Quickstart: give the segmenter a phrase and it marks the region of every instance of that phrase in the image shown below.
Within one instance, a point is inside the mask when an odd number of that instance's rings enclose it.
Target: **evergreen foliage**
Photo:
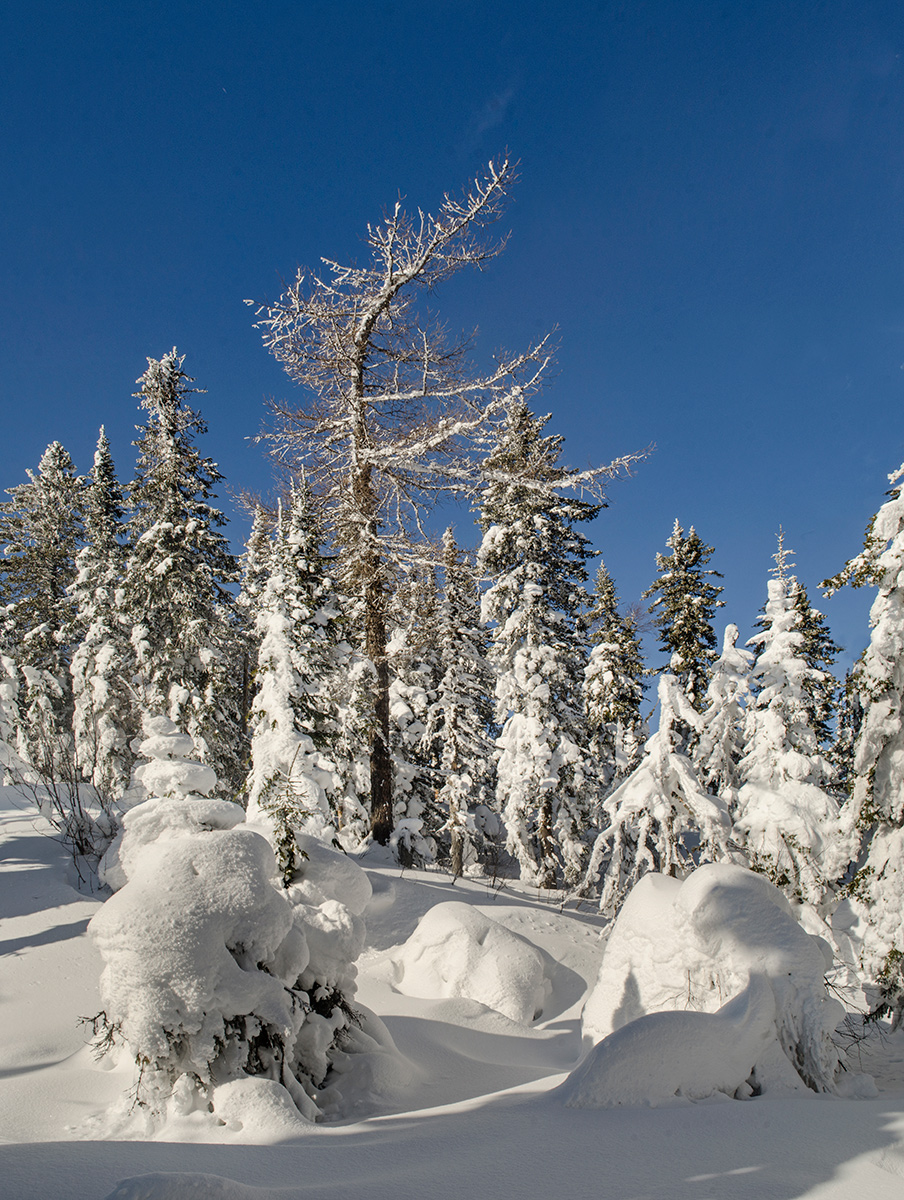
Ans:
[[[82,773],[107,800],[120,796],[129,784],[132,758],[128,743],[138,731],[129,721],[133,706],[128,684],[131,658],[128,631],[121,619],[118,593],[125,553],[122,542],[123,494],[117,479],[106,433],[101,427],[93,464],[84,493],[85,543],[76,560],[76,578],[69,590],[75,606],[74,622],[80,639],[71,661],[74,700],[73,727],[76,760]]]
[[[667,673],[659,676],[659,727],[647,743],[642,761],[615,789],[603,804],[605,823],[594,844],[580,892],[590,894],[600,885],[600,909],[606,916],[614,916],[637,881],[650,871],[681,878],[702,863],[731,859],[730,820],[725,801],[704,791],[684,747],[687,729],[697,733],[702,721],[676,677]]]
[[[745,704],[749,695],[749,677],[753,655],[737,647],[739,632],[737,625],[729,624],[725,630],[722,653],[713,668],[705,699],[698,739],[693,749],[692,757],[698,777],[705,790],[723,798],[731,812],[735,812],[740,776],[740,764],[745,744]]]
[[[860,952],[861,967],[874,992],[875,1012],[891,1011],[895,1026],[904,1018],[904,760],[904,562],[904,464],[889,476],[889,496],[868,525],[863,551],[823,585],[830,594],[845,584],[878,588],[870,613],[871,639],[852,676],[859,708],[853,767],[853,790],[843,815],[846,830],[860,838],[867,857],[847,889],[861,912],[865,926]]]
[[[758,621],[760,632],[751,641],[758,648],[751,676],[753,699],[748,710],[745,756],[740,764],[742,783],[738,799],[737,826],[752,864],[792,897],[820,908],[832,894],[831,882],[843,873],[851,854],[839,837],[838,806],[832,794],[832,767],[821,751],[813,698],[820,696],[826,678],[805,658],[804,613],[799,602],[800,589],[796,579],[788,574],[788,555],[780,535],[774,578],[768,581],[768,601]]]
[[[591,652],[584,676],[583,693],[590,738],[590,748],[597,763],[603,788],[610,786],[614,779],[630,772],[639,760],[646,735],[641,710],[644,692],[642,651],[639,637],[631,621],[621,615],[615,586],[605,566],[602,562],[598,570],[592,606],[586,616]]]
[[[139,718],[147,713],[166,715],[192,737],[201,760],[212,766],[229,794],[236,794],[244,776],[239,625],[229,584],[237,579],[237,565],[220,530],[226,520],[212,504],[215,486],[222,478],[214,462],[200,455],[194,440],[207,431],[205,422],[187,402],[193,381],[182,369],[184,358],[174,350],[159,360],[148,359],[148,369],[139,379],[138,397],[148,417],[139,429],[137,474],[131,490],[130,547],[123,582],[124,612],[131,625],[131,637],[137,680]]]
[[[333,681],[349,650],[343,640],[341,615],[334,587],[321,552],[322,533],[306,487],[294,488],[288,517],[279,510],[268,578],[257,602],[256,631],[260,643],[251,713],[251,769],[247,782],[249,819],[264,819],[271,827],[281,870],[287,883],[296,870],[295,833],[304,829],[331,841],[339,822],[336,799],[340,784],[331,751],[339,730]]]
[[[472,568],[460,551],[450,526],[443,535],[444,592],[437,623],[437,655],[442,672],[433,702],[429,705],[423,743],[440,782],[436,795],[436,806],[445,814],[450,843],[451,872],[455,878],[484,858],[490,808],[494,801],[492,675],[487,659],[488,635],[480,623],[479,595]]]
[[[59,442],[49,444],[36,472],[27,471],[29,482],[8,490],[9,500],[0,505],[0,542],[5,545],[5,555],[0,561],[0,594],[7,609],[10,639],[16,648],[15,656],[21,675],[19,745],[25,757],[43,774],[53,775],[62,762],[71,758],[72,685],[70,672],[73,608],[70,587],[75,577],[75,560],[83,535],[83,481],[76,476],[70,456]]]
[[[677,679],[697,711],[701,711],[713,664],[717,657],[715,650],[717,641],[712,623],[715,612],[723,603],[718,597],[723,589],[710,581],[722,576],[707,566],[714,549],[702,542],[692,526],[687,536],[676,519],[671,537],[666,541],[671,553],[655,556],[659,579],[643,595],[646,599],[655,597],[649,611],[653,614],[661,648],[669,655],[667,670]]]
[[[483,599],[483,620],[492,623],[490,660],[496,672],[496,718],[502,728],[498,741],[497,801],[507,828],[507,848],[519,861],[522,880],[546,888],[555,887],[560,875],[571,885],[580,879],[584,865],[586,832],[595,779],[581,694],[586,654],[586,636],[581,618],[587,601],[585,561],[591,556],[587,541],[573,526],[594,519],[601,506],[559,494],[574,486],[574,475],[559,465],[562,438],[542,434],[549,417],[535,417],[520,398],[511,405],[506,427],[484,465],[489,482],[481,503],[480,520],[484,533],[478,564],[491,583]]]

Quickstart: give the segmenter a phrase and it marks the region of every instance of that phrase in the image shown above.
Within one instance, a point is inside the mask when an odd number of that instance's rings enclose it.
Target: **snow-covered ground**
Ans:
[[[0,817],[0,1194],[6,1200],[187,1200],[267,1200],[314,1197],[336,1200],[412,1200],[424,1197],[612,1197],[621,1200],[782,1200],[800,1197],[900,1200],[904,1192],[904,1032],[874,1036],[861,1046],[855,1068],[874,1075],[879,1095],[860,1101],[805,1094],[597,1108],[569,1107],[565,1081],[582,1054],[580,1013],[602,961],[601,921],[593,911],[574,913],[509,884],[450,879],[441,873],[401,872],[375,856],[361,859],[373,886],[356,1000],[383,1020],[370,1022],[374,1051],[348,1058],[334,1086],[346,1118],[313,1127],[282,1120],[274,1104],[272,1124],[259,1100],[220,1126],[195,1114],[151,1140],[112,1137],[108,1114],[132,1083],[128,1067],[95,1062],[80,1018],[98,1013],[101,958],[85,928],[103,898],[77,891],[72,866],[32,812],[14,806],[7,790]],[[467,955],[478,943],[489,949],[479,962]],[[499,975],[510,981],[502,997]]]

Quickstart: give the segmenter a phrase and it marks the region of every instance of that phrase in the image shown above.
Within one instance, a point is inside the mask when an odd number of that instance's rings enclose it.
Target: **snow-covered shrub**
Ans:
[[[746,988],[752,974],[767,978],[775,998],[775,1034],[782,1053],[769,1053],[758,1060],[754,1080],[761,1089],[801,1088],[801,1080],[816,1091],[833,1091],[840,1058],[831,1035],[844,1014],[842,1006],[828,995],[823,977],[832,960],[827,944],[805,932],[796,921],[786,897],[763,876],[734,865],[710,863],[682,881],[650,873],[637,884],[622,909],[609,938],[596,985],[587,1000],[583,1016],[584,1039],[594,1043],[645,1014],[675,1010],[716,1011]]]
[[[464,997],[485,1005],[522,1024],[527,1024],[539,1016],[549,996],[550,984],[543,956],[530,942],[461,901],[437,904],[426,913],[409,939],[391,952],[392,986],[405,995],[432,998]]]
[[[298,869],[288,888],[283,886],[274,851],[266,836],[244,824],[244,811],[236,804],[186,792],[191,783],[211,784],[207,768],[186,758],[192,743],[164,717],[150,723],[140,751],[151,759],[139,772],[145,788],[155,785],[168,794],[154,796],[124,814],[122,835],[105,862],[105,881],[119,889],[95,917],[90,928],[104,957],[102,1035],[127,1046],[138,1067],[135,1099],[153,1112],[164,1113],[172,1095],[175,1112],[210,1105],[219,1113],[217,1088],[254,1075],[284,1087],[300,1114],[312,1120],[319,1114],[314,1097],[352,1018],[356,960],[365,939],[361,915],[371,893],[366,876],[354,863],[310,837],[297,836]],[[224,1094],[234,1109],[236,1089],[233,1085]]]
[[[101,980],[105,1033],[124,1042],[137,1065],[136,1101],[161,1115],[172,1095],[178,1112],[207,1104],[212,1087],[246,1075],[263,1075],[287,1087],[300,1110],[311,1118],[317,1112],[296,1080],[295,1045],[308,1002],[296,984],[308,961],[308,948],[287,897],[271,882],[277,871],[272,849],[263,837],[245,828],[210,827],[219,808],[226,824],[231,818],[227,803],[155,797],[126,816],[142,846],[140,856],[130,850],[128,824],[119,860],[129,865],[125,884],[96,914],[89,926],[106,963]],[[174,804],[198,819],[193,831],[172,820]]]

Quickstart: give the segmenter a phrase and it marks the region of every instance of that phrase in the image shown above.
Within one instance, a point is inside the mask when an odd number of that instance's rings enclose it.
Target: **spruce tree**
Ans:
[[[829,595],[845,584],[878,588],[870,613],[871,639],[853,675],[861,710],[854,751],[852,793],[842,815],[846,830],[861,841],[866,858],[847,889],[861,913],[864,930],[860,951],[861,965],[872,993],[874,1013],[891,1012],[895,1026],[904,1016],[904,776],[904,556],[904,464],[889,476],[889,497],[869,523],[863,551],[849,561],[840,573],[823,584]]]
[[[616,787],[603,804],[605,823],[594,844],[580,893],[587,895],[600,890],[600,911],[613,918],[637,881],[650,870],[681,879],[700,864],[731,858],[730,819],[725,801],[704,791],[686,751],[687,731],[698,732],[702,721],[676,677],[667,673],[661,675],[658,686],[659,716],[658,730],[647,742],[644,755],[637,767]]]
[[[705,790],[722,798],[733,815],[740,783],[740,761],[744,754],[746,706],[749,695],[749,679],[753,654],[736,646],[739,633],[737,625],[729,624],[725,629],[722,653],[714,665],[705,698],[705,705],[701,718],[699,736],[693,748],[692,758],[700,782]]]
[[[590,738],[590,747],[599,768],[601,783],[605,789],[619,776],[629,773],[640,757],[645,739],[645,729],[640,710],[644,692],[642,654],[640,640],[632,623],[620,613],[615,585],[602,562],[598,569],[593,603],[587,615],[591,653],[584,675],[583,693]]]
[[[30,481],[8,490],[9,500],[0,505],[0,541],[6,548],[0,563],[0,597],[7,607],[11,638],[23,685],[20,692],[20,750],[41,773],[53,775],[61,769],[71,771],[72,686],[70,668],[73,627],[73,604],[69,589],[75,577],[75,560],[83,534],[83,481],[76,476],[70,456],[59,442],[50,443],[36,472],[26,471]]]
[[[428,712],[423,744],[439,778],[435,804],[444,815],[450,839],[450,868],[455,878],[477,863],[484,850],[484,826],[480,821],[494,800],[492,687],[493,677],[487,660],[488,636],[481,624],[479,596],[471,565],[465,559],[449,526],[443,536],[444,590],[437,625],[437,656],[443,672]]]
[[[73,655],[71,667],[74,701],[73,730],[78,767],[106,801],[118,797],[128,787],[132,761],[128,743],[139,730],[129,722],[133,702],[128,685],[130,658],[128,631],[122,622],[117,594],[125,555],[122,539],[123,495],[116,476],[106,432],[101,428],[93,465],[84,494],[86,543],[76,559],[76,578],[69,591],[75,606],[74,621],[80,640]]]
[[[522,880],[549,889],[562,877],[569,884],[577,882],[583,870],[587,824],[595,779],[581,694],[587,640],[581,619],[587,601],[585,561],[591,556],[587,541],[573,526],[595,518],[600,506],[561,494],[573,487],[574,475],[559,465],[562,438],[542,435],[549,416],[535,417],[520,397],[510,407],[507,424],[484,464],[488,482],[479,516],[484,533],[478,564],[491,583],[483,599],[483,618],[492,623],[490,660],[496,672],[496,718],[502,728],[498,740],[497,801],[507,827],[507,848],[519,861]]]
[[[768,601],[758,621],[760,632],[750,641],[758,648],[751,675],[753,698],[747,714],[746,751],[740,765],[742,784],[739,793],[736,826],[752,865],[788,894],[821,909],[833,894],[830,883],[842,873],[849,858],[839,837],[838,806],[832,792],[833,769],[821,750],[814,718],[813,697],[818,695],[824,676],[809,664],[804,654],[803,614],[796,598],[799,592],[796,579],[788,574],[789,558],[780,535],[775,571],[768,583]]]
[[[348,650],[341,638],[341,613],[321,549],[322,535],[306,487],[293,490],[290,513],[285,517],[280,507],[268,578],[257,603],[256,630],[260,642],[251,713],[251,770],[247,783],[249,820],[263,817],[270,826],[285,880],[290,879],[296,870],[295,833],[303,830],[331,841],[338,825],[336,803],[339,781],[331,750],[338,732],[333,682]]]
[[[201,759],[213,768],[227,791],[235,795],[244,777],[238,627],[233,596],[228,586],[237,579],[237,565],[220,530],[226,518],[209,502],[215,498],[214,487],[223,478],[214,463],[200,454],[194,440],[207,431],[204,420],[187,402],[193,381],[182,369],[184,358],[174,349],[159,360],[150,359],[136,394],[148,418],[139,428],[137,474],[131,490],[130,549],[123,581],[124,612],[130,623],[140,718],[146,714],[166,715],[191,736]]]
[[[714,549],[702,542],[692,526],[687,536],[676,519],[671,537],[666,541],[671,553],[655,556],[659,578],[643,595],[646,599],[656,597],[650,607],[659,634],[660,647],[670,656],[666,669],[676,678],[697,711],[702,711],[712,666],[717,657],[715,649],[717,642],[712,623],[715,612],[723,603],[718,597],[723,589],[710,581],[722,576],[707,566]]]

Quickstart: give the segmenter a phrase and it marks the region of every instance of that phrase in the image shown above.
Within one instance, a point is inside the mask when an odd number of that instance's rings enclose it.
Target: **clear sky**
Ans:
[[[762,601],[780,524],[796,554],[797,572],[811,590],[860,548],[864,526],[882,499],[887,474],[904,459],[904,4],[893,1],[641,0],[608,3],[471,0],[132,2],[35,1],[7,7],[0,29],[0,410],[0,488],[22,482],[51,439],[59,439],[87,472],[100,423],[106,424],[122,479],[132,476],[135,377],[175,344],[207,394],[198,401],[211,429],[202,449],[218,461],[231,487],[268,491],[269,467],[249,438],[259,430],[267,395],[290,396],[293,387],[263,349],[244,298],[275,298],[299,265],[357,256],[363,231],[401,191],[412,206],[433,207],[507,146],[523,176],[505,219],[512,242],[486,272],[456,279],[434,301],[452,329],[479,327],[477,362],[559,327],[556,375],[540,399],[575,466],[657,444],[632,480],[618,484],[591,534],[627,601],[649,586],[675,517],[716,547],[712,565],[725,574],[724,616],[748,632]],[[823,603],[836,637],[855,655],[866,642],[869,594]],[[460,541],[473,541],[469,515],[455,513]]]

